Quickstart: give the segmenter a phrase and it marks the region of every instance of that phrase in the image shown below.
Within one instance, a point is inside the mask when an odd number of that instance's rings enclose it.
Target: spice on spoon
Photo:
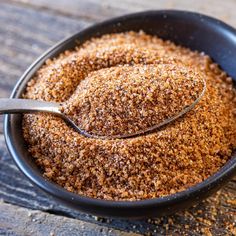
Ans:
[[[133,65],[125,65],[102,69],[98,71],[92,72],[79,84],[75,92],[65,104],[63,104],[62,111],[73,120],[78,127],[90,134],[100,136],[122,136],[131,135],[138,132],[141,133],[150,128],[154,127],[179,114],[187,107],[191,106],[202,94],[204,87],[204,80],[201,75],[188,67],[174,63],[170,64],[159,63],[145,66],[141,64]]]

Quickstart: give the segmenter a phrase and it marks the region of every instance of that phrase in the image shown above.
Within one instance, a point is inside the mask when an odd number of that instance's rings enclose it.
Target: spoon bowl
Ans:
[[[120,139],[132,137],[150,132],[170,123],[182,116],[189,111],[193,109],[203,96],[206,90],[206,83],[203,79],[203,88],[199,95],[192,103],[185,107],[179,112],[168,118],[164,120],[159,123],[147,128],[136,132],[117,135],[98,135],[90,133],[84,130],[75,123],[73,119],[72,119],[67,115],[61,111],[62,104],[53,102],[48,102],[29,99],[14,99],[0,98],[0,114],[26,113],[33,113],[40,112],[52,114],[60,117],[66,121],[69,125],[82,135],[89,138],[108,139]]]

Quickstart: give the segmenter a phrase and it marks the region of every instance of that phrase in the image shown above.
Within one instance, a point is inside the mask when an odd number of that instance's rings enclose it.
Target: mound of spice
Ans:
[[[200,102],[189,112],[182,117],[160,129],[150,133],[127,139],[113,139],[109,140],[86,138],[78,133],[60,118],[47,114],[29,114],[24,116],[23,125],[24,136],[28,144],[29,150],[45,177],[60,185],[69,191],[95,198],[114,200],[137,200],[164,196],[184,190],[204,180],[221,168],[230,157],[236,146],[236,124],[235,120],[236,94],[232,84],[232,79],[205,55],[143,33],[127,32],[125,33],[105,35],[86,42],[74,50],[65,52],[57,58],[50,60],[40,69],[35,77],[29,83],[24,97],[48,101],[63,102],[63,112],[69,115],[84,129],[96,134],[119,134],[125,132],[132,132],[149,126],[173,114],[191,103],[199,94],[202,90],[202,79],[206,80],[207,90]]]
[[[184,108],[188,107],[200,97],[204,87],[204,79],[198,74],[186,66],[181,66],[173,62],[169,64],[136,65],[130,66],[131,65],[117,66],[103,69],[90,73],[78,86],[75,92],[63,106],[62,111],[68,116],[82,129],[91,134],[102,136],[119,135],[131,134],[142,131],[159,124],[181,112]]]

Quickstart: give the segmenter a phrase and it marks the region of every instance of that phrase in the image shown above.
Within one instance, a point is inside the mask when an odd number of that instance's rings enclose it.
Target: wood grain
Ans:
[[[59,14],[69,16],[75,18],[84,18],[91,21],[100,21],[108,18],[125,14],[132,12],[135,12],[147,10],[172,9],[195,11],[215,17],[216,17],[236,27],[235,6],[236,5],[235,0],[229,0],[225,1],[217,0],[172,0],[151,0],[147,1],[139,0],[121,0],[117,1],[111,0],[105,0],[101,1],[97,0],[59,0],[55,1],[41,0],[10,0],[16,3],[20,3],[30,7],[39,8],[45,10],[56,12]]]
[[[1,218],[0,225],[0,234],[3,235],[3,234],[15,236],[19,235],[26,236],[35,235],[39,236],[52,235],[78,235],[78,231],[80,235],[87,235],[96,236],[100,235],[105,236],[138,236],[138,234],[133,233],[123,232],[119,230],[110,229],[106,227],[100,226],[96,224],[86,222],[61,216],[57,216],[43,212],[34,210],[29,210],[25,208],[11,205],[4,203],[0,203]]]
[[[116,2],[104,1],[101,5],[97,0],[80,1],[78,6],[73,0],[66,1],[67,6],[63,0],[58,0],[56,5],[52,5],[52,1],[35,0],[29,1],[18,0],[16,1],[0,1],[0,41],[1,45],[0,56],[0,97],[4,97],[9,96],[13,86],[24,71],[39,55],[56,42],[71,34],[96,21],[104,19],[108,17],[128,12],[134,9],[144,9],[153,7],[157,5],[153,0],[144,2],[138,0],[134,5],[134,1],[129,0]],[[236,235],[235,229],[236,215],[236,180],[232,180],[226,187],[210,198],[185,212],[180,212],[171,216],[154,219],[133,221],[112,219],[102,219],[72,210],[55,202],[53,199],[31,184],[16,167],[8,153],[4,142],[4,138],[0,131],[0,197],[4,202],[30,209],[39,210],[47,215],[64,216],[66,220],[75,219],[105,227],[144,234],[165,235],[202,235],[210,232],[214,235]],[[224,3],[228,10],[225,14],[228,21],[236,25],[236,16],[232,16],[233,8],[233,1],[228,1],[228,3]],[[0,212],[4,211],[4,218],[0,213],[0,222],[6,221],[14,216],[5,214],[8,210],[15,209],[8,205],[0,205]],[[217,1],[220,5],[209,11],[220,13],[220,19],[225,17],[221,9],[223,2]],[[161,8],[171,3],[176,4],[177,1],[158,1],[158,8]],[[0,224],[0,235],[8,227]],[[8,235],[21,235],[21,232],[15,232],[10,230]],[[207,5],[194,2],[196,9]],[[192,1],[186,2],[185,8],[192,8]],[[51,219],[50,224],[56,226],[56,222]],[[183,5],[184,1],[180,1],[178,8]],[[94,233],[94,228],[90,227],[90,233]],[[24,215],[25,209],[18,210]],[[209,0],[205,2],[209,5]],[[24,221],[31,225],[29,221]],[[9,228],[14,226],[9,224]]]

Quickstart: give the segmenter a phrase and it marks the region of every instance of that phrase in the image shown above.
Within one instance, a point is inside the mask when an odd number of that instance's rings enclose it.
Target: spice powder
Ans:
[[[89,40],[74,50],[65,52],[58,57],[48,61],[28,84],[24,98],[58,102],[63,103],[62,111],[68,115],[84,129],[92,133],[106,135],[129,133],[148,127],[172,115],[193,102],[199,94],[203,86],[199,81],[205,80],[207,85],[206,93],[194,109],[175,121],[153,132],[128,139],[112,139],[108,140],[87,138],[77,132],[60,118],[49,114],[24,114],[23,125],[24,136],[28,144],[29,151],[37,164],[42,169],[44,176],[68,190],[83,195],[95,198],[111,200],[135,200],[166,196],[186,189],[204,180],[221,168],[230,157],[236,146],[236,93],[230,77],[204,53],[194,52],[188,49],[146,34],[142,32],[126,32],[117,34],[111,34]]]
[[[155,64],[147,65],[125,65],[102,69],[90,73],[78,86],[74,93],[62,107],[61,111],[68,116],[82,129],[88,133],[101,137],[107,136],[111,138],[114,135],[127,135],[145,131],[162,123],[167,119],[175,116],[194,103],[204,91],[204,80],[202,75],[179,62],[177,63],[172,60],[167,60],[161,61],[157,59]]]

